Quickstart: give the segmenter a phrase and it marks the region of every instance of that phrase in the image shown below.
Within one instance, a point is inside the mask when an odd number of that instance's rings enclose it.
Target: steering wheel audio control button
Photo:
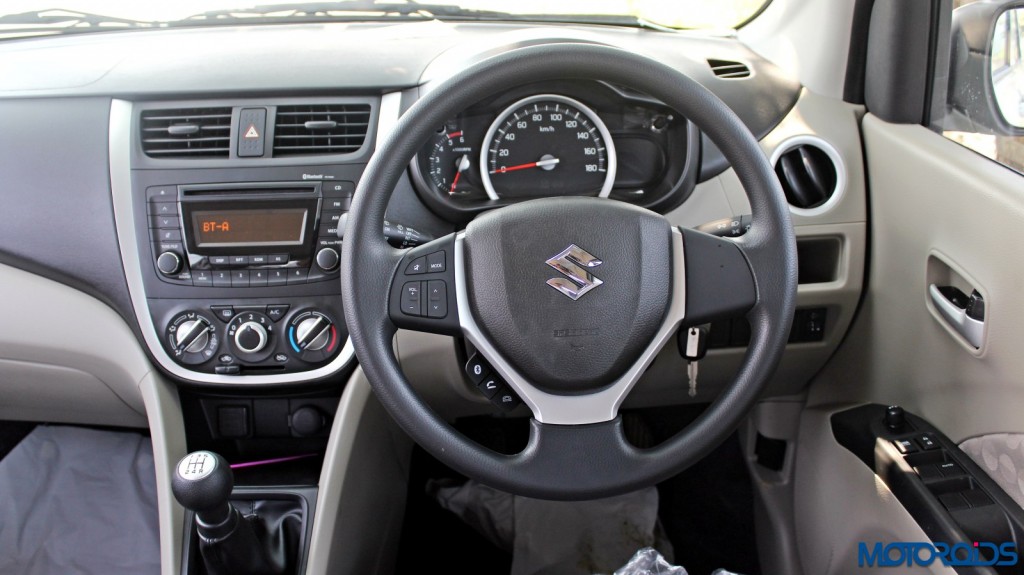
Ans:
[[[427,264],[427,271],[430,273],[438,273],[446,271],[446,266],[445,262],[446,256],[444,251],[437,251],[426,256]]]
[[[490,375],[492,370],[489,364],[483,358],[480,354],[474,353],[469,359],[465,366],[465,373],[474,385],[480,384],[484,379]]]
[[[421,316],[425,315],[423,312],[422,286],[423,282],[408,282],[403,285],[402,290],[400,304],[402,312],[407,315],[414,316]]]
[[[506,386],[504,390],[500,391],[490,400],[504,411],[511,411],[521,404],[519,397]]]
[[[427,282],[427,317],[439,319],[447,316],[447,287],[444,281],[440,280],[432,280]]]
[[[426,273],[427,269],[427,258],[425,256],[414,259],[406,268],[405,273],[407,275],[417,275]]]

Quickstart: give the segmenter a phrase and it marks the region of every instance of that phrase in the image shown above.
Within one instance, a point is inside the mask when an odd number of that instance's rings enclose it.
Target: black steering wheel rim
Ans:
[[[769,380],[784,350],[796,302],[796,248],[788,207],[771,166],[748,129],[731,110],[706,88],[671,68],[641,56],[606,46],[562,43],[524,48],[494,56],[448,79],[416,101],[377,149],[358,186],[346,229],[342,261],[342,291],[349,334],[363,370],[382,405],[409,435],[437,458],[461,472],[500,489],[528,496],[552,499],[586,499],[622,493],[663,480],[695,462],[725,439],[754,405]],[[512,86],[569,78],[610,81],[636,88],[664,102],[697,125],[717,145],[733,167],[748,196],[753,215],[750,231],[737,241],[748,264],[757,296],[746,315],[751,327],[751,341],[734,380],[695,422],[661,445],[644,451],[627,444],[618,419],[587,425],[552,425],[531,421],[531,440],[523,452],[512,456],[495,453],[460,434],[434,412],[412,389],[393,354],[394,325],[389,316],[389,288],[404,253],[386,245],[380,233],[390,195],[420,146],[435,129],[469,105]]]

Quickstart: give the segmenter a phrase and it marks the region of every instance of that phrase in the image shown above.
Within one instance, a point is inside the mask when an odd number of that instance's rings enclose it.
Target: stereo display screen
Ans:
[[[268,208],[266,209],[236,209],[193,211],[191,217],[196,247],[290,246],[303,244],[308,210],[304,208]]]

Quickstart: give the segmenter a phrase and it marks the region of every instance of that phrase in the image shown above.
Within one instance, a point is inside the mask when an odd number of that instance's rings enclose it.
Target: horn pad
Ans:
[[[469,223],[464,240],[465,267],[468,302],[477,324],[496,349],[532,384],[550,393],[575,394],[598,390],[614,382],[639,358],[664,320],[672,290],[671,226],[665,218],[648,210],[620,202],[598,198],[564,197],[539,199],[488,212]]]

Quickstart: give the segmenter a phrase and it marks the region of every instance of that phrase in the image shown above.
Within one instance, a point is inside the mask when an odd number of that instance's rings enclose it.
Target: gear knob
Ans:
[[[175,469],[172,480],[172,492],[177,501],[184,507],[194,512],[199,520],[207,524],[216,524],[222,522],[230,511],[228,501],[233,488],[233,475],[229,465],[223,457],[210,451],[197,451],[188,454],[180,460]]]

